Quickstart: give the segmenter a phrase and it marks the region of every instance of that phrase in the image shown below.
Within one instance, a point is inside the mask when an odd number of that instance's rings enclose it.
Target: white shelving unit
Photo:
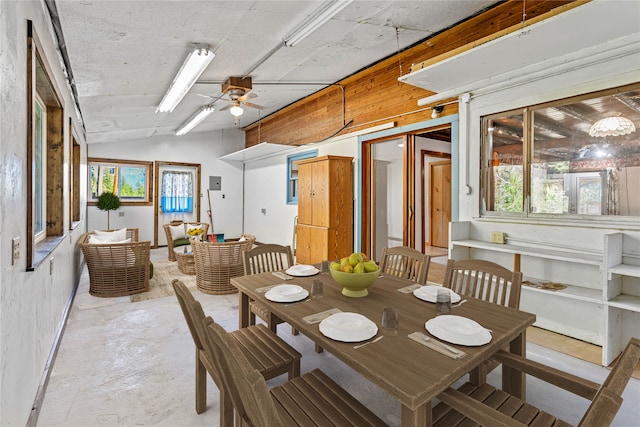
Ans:
[[[471,222],[450,223],[449,258],[454,259],[474,258],[481,254],[502,253],[513,254],[513,270],[521,270],[521,262],[523,257],[544,259],[552,263],[567,263],[569,269],[578,268],[587,268],[598,274],[598,288],[585,286],[581,283],[567,283],[565,289],[553,291],[523,285],[523,301],[525,301],[525,294],[535,301],[544,301],[544,304],[532,304],[541,312],[536,312],[539,322],[545,327],[570,336],[578,335],[577,328],[570,326],[572,320],[588,319],[596,324],[601,335],[602,355],[602,364],[607,367],[621,352],[631,336],[640,336],[640,258],[625,256],[624,253],[640,253],[639,242],[630,238],[625,239],[625,233],[613,233],[604,235],[602,255],[581,249],[563,250],[539,245],[535,247],[520,245],[494,243],[471,238]],[[558,313],[568,321],[566,327],[545,319],[545,314],[551,311]]]

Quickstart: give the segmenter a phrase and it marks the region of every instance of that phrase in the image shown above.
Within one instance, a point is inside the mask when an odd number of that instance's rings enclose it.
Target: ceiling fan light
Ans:
[[[636,131],[634,123],[630,120],[624,117],[618,116],[611,117],[606,117],[599,120],[590,127],[589,134],[592,137],[596,137],[617,136],[629,134]]]
[[[195,49],[189,54],[160,103],[156,109],[156,113],[161,112],[171,112],[179,103],[211,62],[215,56],[213,52],[206,48],[199,47]]]
[[[230,112],[233,116],[238,117],[242,115],[243,113],[243,109],[239,106],[235,105],[229,109]]]
[[[215,110],[213,106],[207,105],[200,109],[176,130],[175,135],[178,136],[184,135],[193,129]]]

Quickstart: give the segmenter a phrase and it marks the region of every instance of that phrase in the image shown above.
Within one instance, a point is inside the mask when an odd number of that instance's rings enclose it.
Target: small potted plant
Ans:
[[[103,192],[98,196],[96,205],[98,209],[107,211],[108,217],[108,224],[107,229],[110,229],[110,210],[117,210],[120,206],[121,202],[118,196],[111,192]]]

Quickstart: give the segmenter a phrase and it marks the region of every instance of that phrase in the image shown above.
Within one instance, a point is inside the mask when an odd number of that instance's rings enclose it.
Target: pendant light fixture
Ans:
[[[589,135],[592,137],[596,137],[617,136],[630,134],[636,130],[634,123],[630,120],[619,115],[610,116],[599,120],[592,125],[589,131]]]

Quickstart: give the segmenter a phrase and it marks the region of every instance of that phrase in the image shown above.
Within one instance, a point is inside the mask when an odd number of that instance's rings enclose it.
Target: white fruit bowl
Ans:
[[[330,269],[331,276],[337,283],[343,286],[342,294],[351,297],[363,297],[369,294],[367,288],[373,284],[379,276],[379,269],[373,272],[365,273],[351,273],[343,272],[332,269]]]

